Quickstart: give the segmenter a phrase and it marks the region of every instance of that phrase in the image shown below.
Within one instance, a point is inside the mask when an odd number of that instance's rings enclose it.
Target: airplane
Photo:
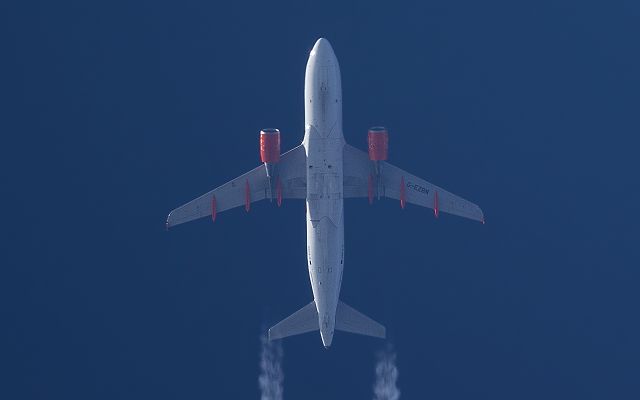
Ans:
[[[388,154],[388,130],[383,127],[373,127],[368,130],[368,153],[346,143],[343,135],[341,77],[338,61],[328,39],[319,38],[311,50],[306,67],[304,92],[305,112],[305,126],[304,139],[300,145],[282,154],[280,150],[280,131],[276,129],[262,129],[259,134],[261,165],[193,200],[171,211],[166,222],[167,228],[203,217],[210,217],[215,222],[218,213],[243,205],[248,213],[252,203],[267,199],[281,206],[283,199],[300,199],[306,201],[307,257],[313,301],[269,329],[269,341],[318,330],[325,348],[330,348],[335,330],[381,338],[386,338],[387,328],[339,300],[344,264],[344,217],[343,200],[351,198],[367,198],[369,203],[382,197],[398,200],[402,210],[408,203],[433,209],[436,218],[441,211],[485,223],[483,212],[478,206],[387,162]]]

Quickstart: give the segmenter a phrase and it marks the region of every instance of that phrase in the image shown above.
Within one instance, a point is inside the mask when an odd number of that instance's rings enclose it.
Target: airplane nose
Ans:
[[[315,55],[318,59],[319,58],[323,59],[336,57],[332,47],[328,40],[324,38],[319,38],[316,42],[312,50],[311,51],[311,55]]]

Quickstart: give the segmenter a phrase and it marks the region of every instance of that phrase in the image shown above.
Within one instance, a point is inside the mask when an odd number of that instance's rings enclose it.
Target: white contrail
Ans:
[[[261,393],[261,400],[283,400],[283,384],[284,376],[282,368],[283,349],[280,340],[270,342],[265,334],[260,335],[261,347],[260,370],[259,385]]]
[[[390,345],[385,349],[379,352],[378,351],[376,366],[375,368],[376,380],[373,387],[374,393],[374,400],[398,400],[400,397],[400,392],[397,386],[398,373],[398,369],[396,365],[396,354],[391,345]]]

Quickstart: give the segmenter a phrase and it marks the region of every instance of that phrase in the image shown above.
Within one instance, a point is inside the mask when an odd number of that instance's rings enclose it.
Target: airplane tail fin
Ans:
[[[269,329],[269,340],[274,340],[318,330],[319,330],[319,321],[315,301],[313,301],[308,304],[275,325]],[[386,328],[377,322],[347,305],[339,300],[335,317],[335,329],[347,332],[379,338],[386,338]]]
[[[319,330],[319,321],[315,301],[313,301],[269,329],[269,340],[274,340],[318,330]]]
[[[347,332],[380,338],[386,338],[386,328],[382,325],[347,305],[341,301],[339,301],[336,312],[335,329]]]

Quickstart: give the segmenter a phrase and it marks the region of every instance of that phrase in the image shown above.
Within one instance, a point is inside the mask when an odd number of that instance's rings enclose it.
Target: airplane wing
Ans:
[[[265,165],[261,165],[244,174],[189,202],[171,211],[168,216],[166,224],[167,228],[204,217],[210,216],[215,220],[216,214],[223,211],[240,206],[245,206],[248,212],[251,203],[268,198],[277,199],[278,184],[281,198],[292,199],[306,199],[306,154],[303,146],[299,145],[281,156],[277,167],[280,183],[274,182],[267,177]]]
[[[371,197],[376,195],[400,200],[403,205],[405,202],[433,209],[437,216],[440,211],[479,221],[484,222],[483,213],[479,206],[403,170],[385,161],[379,161],[380,176],[376,183],[374,163],[370,161],[367,153],[345,143],[344,152],[344,198],[362,198]]]

